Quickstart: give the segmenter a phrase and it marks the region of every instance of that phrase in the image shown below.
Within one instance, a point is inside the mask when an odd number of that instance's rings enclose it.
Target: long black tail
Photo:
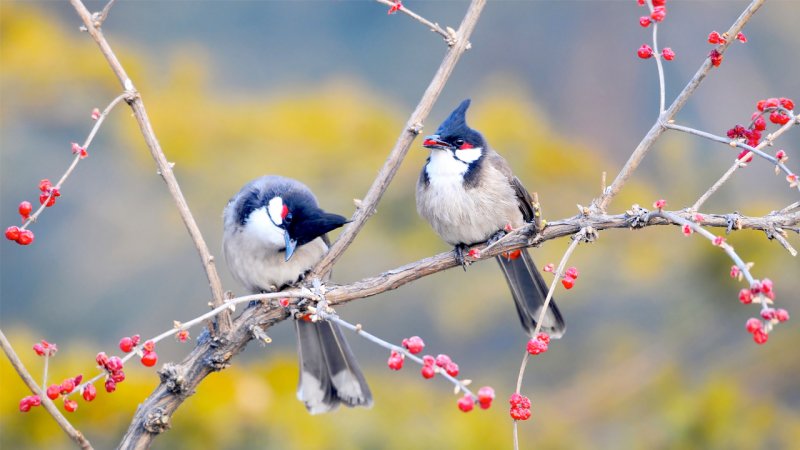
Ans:
[[[520,257],[513,260],[500,255],[496,258],[508,282],[523,328],[531,335],[534,331],[549,289],[544,280],[526,249],[522,249]],[[566,328],[564,321],[555,301],[552,297],[544,317],[541,330],[547,333],[553,338],[561,338]]]
[[[311,414],[318,414],[336,409],[340,403],[350,407],[357,406],[371,407],[372,403],[372,394],[349,346],[338,325],[327,321],[309,322],[295,319],[300,365],[300,376],[297,393],[298,399],[304,402],[306,407]]]

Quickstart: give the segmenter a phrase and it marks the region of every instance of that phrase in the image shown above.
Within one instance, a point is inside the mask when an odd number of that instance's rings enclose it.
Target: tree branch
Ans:
[[[352,218],[351,222],[338,237],[324,258],[317,264],[312,273],[312,278],[324,279],[338,259],[353,241],[368,220],[376,211],[377,205],[400,166],[416,136],[421,132],[425,120],[429,114],[461,56],[467,50],[469,38],[487,0],[473,0],[470,5],[457,33],[457,39],[447,52],[440,66],[402,132],[379,173]]]
[[[0,345],[11,364],[34,395],[38,395],[44,407],[66,434],[83,449],[91,449],[93,448],[88,440],[79,430],[75,429],[69,421],[63,415],[37,384],[18,357],[10,343],[0,329]]]
[[[613,197],[617,195],[623,186],[637,168],[659,136],[664,132],[666,123],[674,118],[707,75],[712,67],[710,59],[706,58],[694,76],[675,99],[668,109],[661,114],[631,155],[620,172],[612,183],[605,191],[600,198],[594,201],[593,208],[601,212],[605,212]],[[761,7],[765,0],[753,0],[734,23],[727,32],[729,36],[736,36],[757,10]],[[718,53],[723,54],[734,39],[729,39],[724,43],[717,48]]]
[[[198,251],[209,282],[213,300],[213,307],[220,307],[223,303],[223,291],[219,275],[216,269],[214,260],[183,195],[177,180],[172,170],[173,164],[168,161],[161,147],[150,122],[143,102],[139,94],[99,28],[95,26],[93,16],[80,0],[69,0],[82,20],[87,31],[97,44],[124,88],[130,95],[126,100],[131,108],[147,145],[157,165],[159,173],[167,185],[169,191],[175,202],[181,217]],[[219,324],[220,330],[223,334],[230,326],[230,315],[225,311]]]

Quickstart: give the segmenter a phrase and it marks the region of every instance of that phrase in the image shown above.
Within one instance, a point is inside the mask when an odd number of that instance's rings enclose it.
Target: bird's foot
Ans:
[[[499,230],[487,240],[487,245],[491,245],[497,242],[508,234],[505,230]]]
[[[465,257],[466,249],[467,251],[468,246],[464,244],[457,244],[454,248],[455,259],[458,264],[462,266],[462,267],[465,272],[469,263]]]

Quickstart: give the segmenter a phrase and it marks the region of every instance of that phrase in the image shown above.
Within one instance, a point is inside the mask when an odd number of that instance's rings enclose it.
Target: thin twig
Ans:
[[[617,176],[601,197],[593,203],[593,208],[601,212],[606,210],[612,199],[616,196],[633,173],[638,167],[657,139],[665,129],[664,125],[678,113],[708,74],[712,66],[709,58],[705,58],[699,69],[666,111],[662,113],[633,152]],[[729,36],[736,36],[737,34],[763,4],[765,0],[753,0],[737,19],[727,32]],[[720,54],[724,53],[734,39],[730,39],[716,49]]]
[[[377,205],[399,168],[416,136],[421,132],[424,122],[461,56],[467,48],[468,40],[480,16],[487,0],[473,0],[470,5],[457,33],[457,40],[449,49],[436,73],[395,144],[386,161],[352,218],[350,224],[344,229],[325,256],[316,266],[312,272],[312,278],[324,279],[336,261],[350,245],[370,217],[375,213]]]
[[[35,213],[30,216],[23,224],[21,229],[25,229],[31,224],[36,221],[46,208],[49,201],[56,191],[60,190],[65,182],[73,172],[77,166],[79,162],[83,160],[80,151],[74,156],[70,165],[50,192],[47,198],[43,201]],[[127,97],[128,93],[123,93],[118,96],[105,108],[96,121],[82,147],[83,149],[88,150],[96,134],[108,115],[114,107]]]
[[[366,331],[359,325],[354,325],[340,318],[334,313],[329,313],[320,309],[315,313],[322,319],[334,322],[345,328],[349,329],[362,337],[382,347],[402,354],[407,358],[423,366],[424,366],[424,361],[404,348],[393,344],[378,337]],[[456,388],[456,393],[462,391],[473,398],[473,401],[477,402],[478,398],[472,391],[467,388],[467,382],[458,379],[450,375],[444,370],[435,366],[434,371],[452,383]]]
[[[82,449],[91,449],[93,448],[87,438],[68,421],[58,409],[54,403],[47,397],[44,390],[40,388],[25,367],[15,352],[12,346],[0,329],[0,344],[9,361],[14,368],[33,394],[39,396],[43,406],[68,436],[78,444]]]
[[[658,33],[658,22],[653,20],[653,26],[652,35],[654,58],[657,65],[659,84],[660,99],[659,106],[659,116],[664,113],[665,103],[665,79],[662,61],[662,56],[659,50],[657,37]],[[652,13],[654,8],[653,5],[652,0],[648,0],[647,4],[650,11]]]
[[[533,333],[534,340],[540,331],[546,313],[553,296],[554,291],[564,272],[564,269],[569,258],[579,243],[587,237],[587,229],[583,228],[580,232],[573,236],[572,241],[563,255],[558,267],[554,273],[554,277],[549,289],[540,314],[538,318],[536,327]],[[518,374],[515,392],[520,393],[525,370],[529,359],[529,353],[525,351]],[[513,420],[513,429],[514,449],[519,450],[518,429],[518,420]]]
[[[91,14],[80,0],[69,0],[84,23],[87,31],[97,44],[117,77],[130,97],[126,99],[132,109],[141,132],[158,168],[158,172],[164,180],[175,202],[180,215],[192,239],[199,254],[208,279],[212,295],[214,308],[223,305],[223,291],[219,275],[216,269],[214,260],[191,212],[172,169],[173,164],[168,161],[160,145],[147,115],[144,104],[132,81],[121,64],[99,28],[95,27]],[[219,322],[220,331],[224,334],[230,326],[230,317],[229,313],[223,313]],[[210,331],[214,333],[213,325],[209,324]]]
[[[400,7],[399,11],[405,14],[429,28],[432,31],[442,36],[446,43],[451,47],[455,41],[455,36],[454,36],[443,29],[436,23],[430,21],[409,9],[404,4]],[[379,3],[392,7],[396,5],[396,2],[391,0],[375,0]]]

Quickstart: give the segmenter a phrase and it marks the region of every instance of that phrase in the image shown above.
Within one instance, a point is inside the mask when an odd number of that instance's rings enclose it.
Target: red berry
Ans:
[[[493,388],[489,386],[485,386],[480,388],[477,395],[479,404],[482,409],[488,409],[491,405],[491,404],[495,397],[495,392]]]
[[[753,338],[756,343],[760,345],[762,345],[767,342],[768,338],[768,334],[762,329],[758,329],[760,330],[756,330],[753,334]]]
[[[684,224],[682,227],[682,233],[686,236],[690,236],[693,232],[693,231],[690,225],[688,224]]]
[[[748,304],[752,303],[752,294],[750,290],[745,288],[746,289],[741,289],[739,293],[739,301],[743,304]]]
[[[143,344],[143,351],[146,352],[150,352],[154,351],[155,345],[155,344],[151,339]]]
[[[123,370],[117,370],[119,371],[115,371],[110,374],[110,378],[116,383],[120,383],[124,381],[125,379],[125,374]]]
[[[64,409],[68,412],[73,412],[77,410],[78,406],[77,402],[73,400],[65,398],[64,401]]]
[[[775,110],[770,114],[769,118],[771,122],[777,124],[784,125],[790,121],[790,117],[782,111]]]
[[[666,0],[652,0],[652,5],[655,7],[660,6],[664,6],[666,2]]]
[[[511,408],[510,412],[512,419],[517,420],[527,420],[531,417],[531,413],[530,409],[522,408]]]
[[[17,241],[19,238],[21,230],[16,226],[9,226],[5,231],[5,237],[9,240],[13,241]]]
[[[468,256],[474,259],[479,259],[480,257],[480,250],[476,248],[472,248],[474,249],[470,249],[468,253]]]
[[[113,379],[109,378],[105,381],[104,387],[105,387],[106,392],[111,393],[113,393],[116,389],[116,384]]]
[[[753,153],[748,150],[742,150],[737,157],[737,158],[740,162],[747,163],[751,162],[753,159]]]
[[[637,54],[641,59],[648,59],[653,56],[653,49],[649,46],[646,44],[644,44],[638,49]]]
[[[575,282],[575,279],[571,277],[567,276],[565,276],[561,281],[561,282],[565,289],[570,289],[574,286]]]
[[[713,241],[713,244],[716,246],[720,246],[725,242],[725,238],[724,238],[721,236],[716,236]]]
[[[392,0],[394,1],[394,3],[390,8],[387,13],[387,15],[391,15],[394,14],[401,9],[403,5],[402,4],[401,0]]]
[[[766,122],[764,118],[763,117],[759,115],[754,121],[753,123],[754,129],[761,131],[767,130],[766,129]]]
[[[444,354],[438,354],[435,360],[435,364],[440,367],[445,367],[447,364],[452,362],[452,361],[448,355]]]
[[[659,22],[663,21],[666,15],[666,10],[665,6],[654,6],[653,10],[650,16],[655,22]]]
[[[759,319],[755,318],[751,318],[747,320],[746,324],[746,328],[747,332],[752,334],[753,333],[758,330],[762,330],[762,323]]]
[[[767,308],[762,310],[761,310],[760,314],[763,319],[768,321],[774,319],[776,314],[775,310],[772,308]]]
[[[285,308],[289,306],[290,300],[289,298],[282,298],[278,300],[280,305],[281,306]]]
[[[407,339],[403,339],[402,343],[403,347],[407,349],[412,354],[416,354],[420,353],[423,349],[425,344],[423,340],[418,336],[413,336]]]
[[[660,199],[656,201],[653,203],[654,208],[661,210],[666,206],[666,200],[664,199]]]
[[[146,367],[150,367],[154,366],[157,362],[158,358],[156,352],[152,351],[149,351],[144,353],[141,359],[141,363]]]
[[[469,394],[465,394],[457,403],[459,409],[463,412],[467,412],[471,411],[474,407],[474,400]]]
[[[788,321],[790,317],[788,311],[784,309],[777,309],[775,313],[775,318],[780,322],[784,322]]]
[[[444,366],[445,372],[452,377],[454,377],[458,376],[459,372],[459,365],[453,362],[450,362]]]
[[[639,24],[643,27],[647,27],[651,24],[651,20],[649,16],[641,16],[639,20]]]
[[[532,355],[538,355],[547,351],[548,349],[548,344],[542,340],[536,339],[530,339],[527,344],[527,352]]]
[[[125,353],[128,353],[132,351],[134,347],[133,340],[129,337],[123,337],[119,343],[119,349]]]
[[[549,335],[545,332],[541,332],[537,334],[536,339],[545,343],[545,344],[549,344],[551,339]]]
[[[60,393],[63,394],[68,394],[72,392],[74,390],[75,386],[74,380],[70,378],[63,381],[60,386]]]
[[[54,195],[50,195],[50,193],[42,193],[39,197],[40,204],[45,204],[46,207],[50,207],[54,205],[56,201],[56,196]]]
[[[665,60],[670,61],[674,59],[676,55],[674,51],[671,48],[667,47],[662,50],[662,55]]]
[[[795,109],[794,108],[794,104],[792,100],[793,99],[785,98],[779,98],[778,100],[780,105],[786,109],[791,110]]]
[[[723,59],[723,55],[718,51],[715,49],[709,53],[709,57],[713,66],[718,68],[721,64]]]
[[[37,343],[33,345],[33,349],[35,353],[39,356],[44,356],[46,351],[42,344],[41,343]]]
[[[32,211],[32,207],[31,203],[27,201],[24,201],[19,204],[18,210],[23,219],[24,220],[28,219]]]
[[[80,385],[83,379],[83,375],[81,373],[73,378],[73,382],[76,387]]]
[[[430,355],[426,355],[422,357],[423,361],[423,364],[432,366],[433,365],[437,362],[436,361],[434,357]]]
[[[141,339],[140,335],[136,334],[136,335],[131,336],[131,339],[134,345],[134,346],[139,344]]]
[[[29,397],[25,397],[20,400],[19,405],[19,411],[22,412],[26,412],[30,411],[31,407],[33,406],[30,401]]]
[[[713,31],[709,34],[708,38],[708,42],[711,44],[717,44],[724,43],[725,41],[717,31]]]
[[[516,249],[509,252],[506,252],[502,253],[502,256],[509,260],[513,260],[518,259],[521,255],[521,251],[520,249]]]
[[[781,162],[786,162],[788,159],[788,157],[785,151],[783,150],[779,150],[776,154],[775,156],[778,161]]]
[[[757,280],[756,280],[751,283],[750,290],[751,294],[759,294],[761,291],[761,282]]]
[[[736,39],[743,43],[747,43],[747,39],[744,33],[740,32],[738,33],[737,34]]]
[[[703,215],[698,213],[694,215],[693,220],[698,223],[700,223],[704,221],[705,219]]]
[[[732,139],[739,138],[744,136],[747,130],[742,126],[737,124],[732,128],[727,131],[727,136]]]
[[[764,278],[761,282],[761,292],[766,295],[769,295],[772,291],[773,293],[773,282],[768,278]]]
[[[529,399],[525,396],[523,396],[518,393],[515,393],[510,396],[509,402],[512,408],[519,408],[528,409],[531,407],[531,403]]]
[[[58,384],[55,384],[51,385],[47,388],[46,393],[47,397],[53,400],[59,397],[61,393],[61,386]]]
[[[32,231],[30,230],[21,230],[18,237],[15,241],[20,245],[27,245],[31,244],[34,240],[34,235]]]
[[[404,359],[405,355],[401,353],[396,351],[392,351],[388,360],[388,365],[391,370],[399,370],[403,367]]]
[[[49,192],[49,191],[52,187],[52,185],[49,179],[42,179],[39,184],[39,187],[40,191],[45,192]]]
[[[190,336],[188,330],[182,330],[177,333],[176,337],[178,341],[183,343],[187,342]]]
[[[85,386],[82,392],[82,397],[83,397],[85,401],[90,402],[96,398],[97,392],[96,387],[92,384],[87,384],[89,385]]]
[[[543,271],[546,272],[553,272],[555,269],[555,267],[553,263],[549,263],[543,267]]]
[[[106,354],[105,352],[99,352],[96,356],[96,363],[100,366],[105,368],[108,364],[109,362],[109,358]]]
[[[99,109],[98,108],[94,108],[91,113],[91,118],[94,120],[98,120],[101,114]]]
[[[123,363],[120,358],[116,356],[111,356],[108,360],[105,366],[106,369],[111,372],[115,372],[123,369]]]
[[[435,375],[435,369],[433,365],[424,365],[421,370],[421,374],[423,378],[428,379],[433,378]]]
[[[573,266],[568,268],[565,273],[565,276],[570,277],[576,279],[578,278],[579,273],[577,268]]]

